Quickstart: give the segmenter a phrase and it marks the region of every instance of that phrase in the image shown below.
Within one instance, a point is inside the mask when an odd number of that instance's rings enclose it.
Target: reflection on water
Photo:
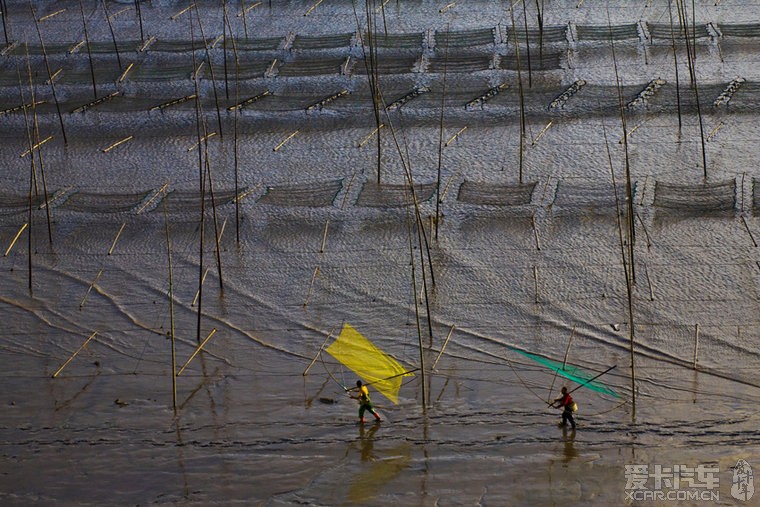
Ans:
[[[347,494],[347,501],[352,504],[368,502],[382,492],[385,487],[402,471],[409,466],[412,458],[410,444],[405,443],[386,449],[375,450],[376,434],[381,427],[381,423],[375,423],[368,430],[365,425],[359,425],[359,440],[351,444],[351,448],[357,448],[363,465],[358,465]]]
[[[575,447],[575,443],[576,431],[573,427],[569,432],[567,426],[563,426],[562,431],[562,437],[564,444],[564,454],[563,463],[567,464],[575,458],[579,457],[579,454]]]

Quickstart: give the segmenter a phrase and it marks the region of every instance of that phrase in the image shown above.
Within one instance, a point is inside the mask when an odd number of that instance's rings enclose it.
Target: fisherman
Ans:
[[[359,401],[359,409],[358,414],[360,423],[364,423],[364,413],[367,411],[374,416],[376,421],[381,421],[381,418],[373,408],[370,398],[368,388],[362,384],[361,380],[357,380],[355,389],[351,389],[359,392],[357,396],[350,395],[350,397]]]
[[[573,417],[573,412],[577,410],[577,405],[573,400],[568,391],[564,385],[561,389],[561,396],[555,399],[551,404],[552,407],[559,408],[563,408],[561,427],[566,425],[568,421],[571,423],[572,429],[576,429],[576,424]]]

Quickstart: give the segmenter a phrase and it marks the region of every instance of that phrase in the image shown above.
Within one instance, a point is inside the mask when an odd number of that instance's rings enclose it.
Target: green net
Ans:
[[[608,394],[616,398],[620,397],[615,391],[601,383],[593,380],[599,373],[587,372],[578,367],[549,359],[516,349],[511,349],[518,353],[523,355],[553,370],[564,377],[575,382],[584,387],[600,393]]]

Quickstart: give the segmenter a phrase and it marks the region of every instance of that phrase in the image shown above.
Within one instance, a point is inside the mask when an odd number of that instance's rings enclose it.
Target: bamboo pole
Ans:
[[[120,76],[117,81],[117,83],[122,83],[126,78],[129,73],[130,73],[134,66],[134,62],[130,62],[126,68]]]
[[[142,0],[134,0],[135,8],[137,16],[140,29],[140,38],[143,43],[145,41],[144,34],[142,18],[141,12],[140,1]]]
[[[220,137],[224,136],[223,132],[220,108],[216,82],[214,71],[208,45],[206,42],[206,38],[202,23],[202,19],[196,3],[193,3],[191,7],[193,7],[196,13],[198,24],[204,43],[204,48],[206,60],[208,64],[216,108],[218,126],[218,130]]]
[[[378,127],[377,127],[368,135],[360,141],[357,145],[358,148],[360,148],[367,144],[379,131],[379,130],[385,126],[385,125],[381,123]]]
[[[698,322],[695,326],[695,336],[694,353],[693,366],[693,370],[696,370],[698,365],[699,340],[699,334],[700,328]]]
[[[452,137],[448,139],[444,145],[446,147],[447,147],[451,144],[463,133],[468,129],[468,126],[464,126],[466,127],[463,127],[455,133]]]
[[[54,17],[66,11],[68,9],[64,8],[63,8],[50,14],[40,17],[38,21],[40,22],[45,21]]]
[[[4,32],[4,36],[6,45],[10,44],[8,35],[7,20],[7,13],[8,13],[6,4],[4,0],[0,0],[0,8],[2,11],[0,14],[2,17],[3,28]]]
[[[35,150],[39,149],[43,145],[55,137],[51,135],[43,140],[35,144],[21,154],[19,158],[23,158],[31,154]],[[35,101],[33,99],[32,104],[33,111],[34,109]]]
[[[156,199],[163,193],[164,193],[170,183],[167,182],[140,208],[136,213],[136,214],[140,214]]]
[[[170,323],[171,352],[172,384],[172,392],[173,408],[176,415],[177,410],[177,385],[176,362],[175,333],[174,310],[173,281],[173,271],[171,249],[170,231],[169,227],[168,212],[166,201],[163,201],[165,224],[165,230],[167,247],[169,286]]]
[[[539,303],[539,285],[538,268],[537,266],[533,266],[534,284],[534,303]]]
[[[195,350],[188,360],[186,362],[179,370],[176,375],[178,377],[185,369],[189,364],[203,348],[206,344],[216,332],[216,328],[213,328],[209,334],[199,346]]]
[[[115,248],[117,242],[120,236],[126,225],[125,221],[121,226],[119,230],[112,243],[111,247],[108,252],[108,255],[111,256]]]
[[[328,232],[329,220],[327,220],[325,226],[323,236],[322,245],[321,243],[320,253],[324,253],[327,236]]]
[[[133,139],[134,137],[133,135],[129,135],[129,136],[121,140],[116,142],[104,149],[102,149],[102,153],[106,153],[110,151],[120,145],[129,141]]]
[[[195,305],[198,300],[200,296],[201,291],[200,287],[199,287],[191,304],[191,306],[195,306]],[[206,268],[206,269],[201,278],[200,286],[202,287],[205,282],[206,277],[208,274],[210,270],[210,268]]]
[[[289,135],[281,142],[276,146],[272,150],[276,152],[278,151],[290,140],[300,132],[299,130],[296,130]]]
[[[79,3],[83,26],[86,46],[88,54],[88,57],[92,82],[94,99],[97,100],[97,89],[94,66],[89,38],[82,0],[79,0]]]
[[[39,162],[40,172],[43,185],[43,191],[49,242],[52,246],[53,241],[52,234],[52,222],[50,208],[48,204],[49,198],[46,181],[46,174],[41,150],[38,143],[36,151]],[[39,140],[39,126],[36,106],[35,105],[35,92],[33,84],[30,59],[28,53],[28,46],[26,46],[27,50],[27,66],[32,103],[33,122],[34,132],[34,138]]]
[[[436,367],[436,366],[444,351],[452,335],[456,325],[452,325],[452,326],[437,357],[433,364],[431,368],[431,370],[435,371]]]
[[[105,0],[101,0],[101,1],[103,7],[110,33],[111,34],[118,65],[120,70],[123,70],[122,64],[117,43],[115,34],[108,11]]]
[[[170,17],[169,19],[173,21],[177,19],[183,14],[194,8],[196,5],[194,2],[187,7],[178,12]]]
[[[548,130],[553,124],[553,121],[549,121],[545,127],[540,131],[536,138],[532,141],[531,146],[535,146],[538,142],[545,134]]]
[[[101,268],[96,276],[89,286],[88,291],[87,289],[86,293],[79,306],[80,311],[81,310],[85,304],[86,301],[92,289],[97,282],[101,276],[104,270]]]
[[[9,246],[6,250],[4,256],[5,257],[7,257],[13,247],[20,236],[27,227],[29,223],[24,223],[23,225],[16,234],[13,239]]]
[[[68,358],[54,374],[53,372],[52,378],[56,378],[63,369],[76,357],[97,334],[97,332],[93,332],[77,350],[77,351]]]
[[[302,375],[306,376],[309,370],[317,360],[327,342],[333,334],[335,330],[334,328],[327,336],[321,346],[317,354],[304,371]]]
[[[317,2],[304,13],[303,16],[307,16],[323,2],[323,0],[317,0]]]
[[[314,271],[311,280],[305,301],[304,300],[303,307],[305,308],[308,306],[311,296],[314,284],[317,277],[320,273],[320,269],[318,265]]]

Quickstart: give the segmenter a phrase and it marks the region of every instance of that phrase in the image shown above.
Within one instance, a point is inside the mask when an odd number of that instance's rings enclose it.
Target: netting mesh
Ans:
[[[698,216],[721,215],[734,212],[736,197],[736,184],[735,180],[721,182],[692,185],[683,185],[660,182],[656,182],[654,200],[653,205],[661,211]]]
[[[501,206],[517,206],[530,204],[532,196],[536,183],[514,184],[499,184],[470,181],[465,181],[460,185],[457,201],[469,204]]]
[[[133,211],[150,195],[150,192],[136,193],[112,194],[106,194],[86,192],[76,192],[62,203],[61,207],[68,210],[89,213],[125,213]]]
[[[615,212],[618,206],[618,201],[624,202],[625,190],[621,187],[617,187],[617,199],[615,186],[610,182],[605,184],[595,183],[584,183],[560,181],[557,187],[553,204],[554,210],[569,210],[573,213],[596,214],[603,214]],[[636,189],[635,182],[632,191],[635,197]]]
[[[319,182],[305,183],[272,186],[268,186],[263,196],[260,197],[257,202],[261,204],[291,207],[324,207],[331,206],[336,196],[342,187],[343,179]]]
[[[436,31],[434,35],[435,46],[438,51],[442,52],[449,48],[458,48],[462,47],[466,48],[484,45],[493,45],[496,41],[494,28],[483,28],[481,29],[442,31]]]
[[[409,185],[385,184],[379,184],[369,181],[364,183],[356,203],[357,206],[370,207],[396,207],[412,205],[413,201]],[[436,189],[436,183],[429,183],[425,184],[415,184],[415,192],[418,202],[421,203],[431,199]]]

